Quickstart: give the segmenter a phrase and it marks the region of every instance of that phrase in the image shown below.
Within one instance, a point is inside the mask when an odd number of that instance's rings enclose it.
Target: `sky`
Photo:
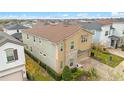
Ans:
[[[74,19],[83,18],[110,18],[114,17],[116,18],[123,17],[124,19],[124,12],[0,12],[0,19],[61,19],[59,18],[64,19],[71,19],[76,18]]]

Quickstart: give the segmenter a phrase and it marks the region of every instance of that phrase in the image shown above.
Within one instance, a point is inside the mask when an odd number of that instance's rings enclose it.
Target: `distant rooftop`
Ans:
[[[9,24],[11,25],[6,25],[3,27],[9,30],[13,30],[20,29],[25,29],[30,28],[22,25],[16,24]]]
[[[103,25],[96,22],[80,22],[79,25],[83,28],[87,30],[94,30],[101,31],[101,28]]]

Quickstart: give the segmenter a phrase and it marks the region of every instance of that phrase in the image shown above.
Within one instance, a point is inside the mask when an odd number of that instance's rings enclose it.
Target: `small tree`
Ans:
[[[124,45],[122,45],[121,50],[124,51]]]
[[[62,74],[62,79],[66,81],[72,80],[72,74],[70,68],[67,66],[65,66],[63,71]]]

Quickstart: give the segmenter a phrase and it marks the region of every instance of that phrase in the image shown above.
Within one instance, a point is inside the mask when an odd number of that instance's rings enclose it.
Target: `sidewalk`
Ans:
[[[124,51],[121,51],[121,49],[107,49],[110,53],[124,58]]]

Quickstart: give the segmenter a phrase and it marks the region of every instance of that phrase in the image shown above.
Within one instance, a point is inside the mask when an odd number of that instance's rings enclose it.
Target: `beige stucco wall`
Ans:
[[[64,61],[64,65],[68,65],[69,67],[69,61],[72,57],[75,61],[74,67],[75,66],[76,66],[77,63],[80,59],[85,58],[90,55],[87,54],[89,54],[88,51],[83,55],[81,55],[78,59],[77,55],[77,51],[79,50],[83,50],[81,51],[86,50],[87,50],[91,48],[92,40],[92,34],[82,29],[81,29],[74,34],[67,38],[63,41],[61,41],[58,45],[58,63],[59,67],[60,67],[61,64],[61,61]],[[82,44],[81,39],[81,35],[87,35],[87,42],[83,42]],[[75,45],[74,49],[70,49],[70,44],[73,40],[74,42],[74,47]],[[62,42],[64,45],[64,51],[60,51],[61,46],[60,48],[60,46]],[[58,68],[59,72],[63,71],[62,70],[61,68],[59,68]]]

